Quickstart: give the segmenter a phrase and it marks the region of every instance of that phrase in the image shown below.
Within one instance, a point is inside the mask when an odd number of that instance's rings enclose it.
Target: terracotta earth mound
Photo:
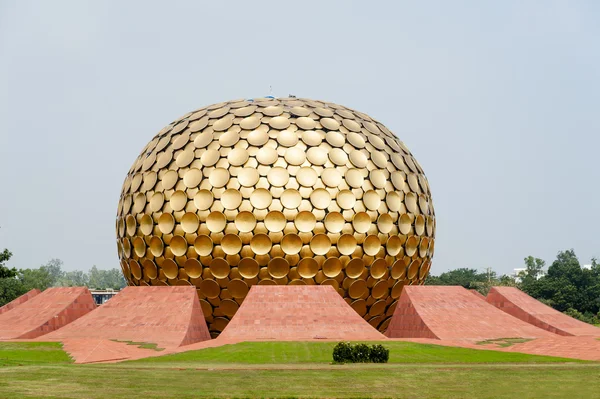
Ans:
[[[84,287],[54,287],[34,296],[11,311],[6,312],[0,315],[0,339],[29,339],[38,337],[58,329],[72,322],[96,308],[95,303],[88,289]]]
[[[81,339],[98,340],[98,339],[152,343],[156,344],[160,348],[176,347],[210,339],[204,316],[202,312],[195,287],[171,286],[161,286],[157,287],[126,287],[118,294],[92,312],[59,330],[47,335],[44,339],[60,340]]]
[[[2,314],[8,311],[13,309],[37,295],[42,292],[38,289],[33,289],[28,292],[24,294],[10,302],[1,307],[0,308],[0,314]]]
[[[591,325],[570,317],[546,305],[535,299],[518,289],[513,287],[492,287],[487,297],[487,302],[501,310],[521,320],[540,328],[553,333],[565,336],[595,336],[600,337],[600,329]]]
[[[219,337],[222,340],[303,340],[324,339],[347,340],[381,340],[386,338],[367,322],[347,304],[334,288],[330,286],[267,286],[255,285],[251,289],[238,311]]]
[[[405,286],[399,300],[386,334],[389,338],[428,338],[448,340],[483,340],[501,338],[533,338],[551,336],[554,335],[513,317],[491,305],[463,287],[457,286]]]

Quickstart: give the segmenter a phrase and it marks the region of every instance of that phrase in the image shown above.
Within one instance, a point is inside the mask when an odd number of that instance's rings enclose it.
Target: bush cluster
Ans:
[[[337,363],[366,363],[370,362],[377,363],[387,363],[389,358],[389,350],[380,344],[377,344],[369,346],[363,343],[354,344],[354,345],[349,342],[340,342],[333,348],[333,360]]]

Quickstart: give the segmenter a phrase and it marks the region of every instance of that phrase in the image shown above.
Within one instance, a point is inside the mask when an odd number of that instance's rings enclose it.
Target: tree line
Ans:
[[[32,289],[36,288],[42,291],[50,287],[64,286],[86,286],[92,289],[113,289],[118,290],[122,288],[126,285],[125,279],[123,278],[121,270],[116,268],[105,270],[98,269],[95,265],[87,272],[78,270],[74,271],[65,271],[62,269],[63,263],[60,259],[53,259],[38,268],[32,269],[22,269],[10,268],[5,265],[13,255],[7,248],[0,255],[0,307]]]
[[[491,286],[511,286],[516,287],[545,304],[580,320],[593,324],[600,324],[600,264],[597,259],[591,259],[591,267],[587,268],[582,267],[573,249],[559,252],[556,258],[545,271],[546,264],[544,260],[530,256],[524,259],[525,270],[521,272],[516,276],[508,275],[498,276],[496,272],[488,270],[481,272],[476,269],[460,268],[443,273],[438,276],[430,275],[425,282],[426,285],[459,285],[469,289],[474,289],[486,296]]]

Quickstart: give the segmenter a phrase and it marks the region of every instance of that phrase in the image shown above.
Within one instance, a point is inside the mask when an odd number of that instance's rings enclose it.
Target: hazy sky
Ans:
[[[36,267],[55,257],[64,260],[66,270],[118,267],[114,223],[123,178],[142,148],[164,125],[191,110],[220,101],[269,95],[285,96],[289,94],[339,103],[366,113],[382,121],[403,140],[424,168],[432,189],[438,226],[433,274],[457,267],[492,268],[503,274],[522,265],[524,256],[532,255],[552,261],[559,250],[574,248],[583,264],[600,255],[600,4],[594,1],[356,1],[242,1],[48,1],[0,0],[0,249],[7,247],[15,254],[10,264],[19,268]]]

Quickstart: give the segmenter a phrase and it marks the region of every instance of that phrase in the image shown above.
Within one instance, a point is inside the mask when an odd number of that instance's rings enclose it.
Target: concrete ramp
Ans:
[[[570,317],[546,305],[535,299],[518,289],[513,287],[492,287],[487,297],[487,302],[499,309],[521,320],[540,328],[553,333],[565,336],[593,336],[600,337],[600,329],[591,325]]]
[[[458,286],[405,286],[400,297],[392,319],[385,334],[390,338],[429,338],[447,340],[474,340],[479,341],[500,338],[532,338],[552,336],[553,334],[524,322],[501,311],[462,287]]]
[[[202,312],[195,287],[191,286],[175,286],[137,287],[131,286],[125,288],[118,294],[92,312],[59,330],[47,335],[43,339],[54,340],[89,339],[90,341],[100,339],[109,340],[128,341],[157,344],[159,348],[170,348],[210,339],[204,316]]]
[[[306,340],[319,339],[352,340],[381,340],[386,338],[355,312],[331,286],[268,286],[254,285],[251,289],[236,314],[217,339],[242,341],[253,340]]]
[[[28,292],[24,294],[10,302],[1,307],[0,308],[0,315],[8,311],[13,309],[37,295],[42,292],[38,289],[33,289]]]
[[[96,308],[94,301],[87,287],[54,287],[34,296],[11,311],[6,312],[0,315],[0,340],[13,339],[32,339],[51,332],[65,326]]]

